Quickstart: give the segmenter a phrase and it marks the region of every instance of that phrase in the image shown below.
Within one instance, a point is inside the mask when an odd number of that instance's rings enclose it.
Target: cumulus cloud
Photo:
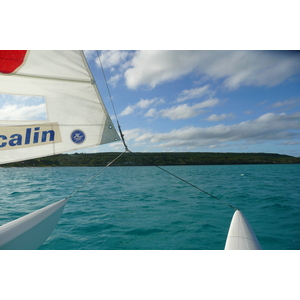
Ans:
[[[120,116],[123,116],[131,114],[134,112],[136,107],[134,106],[127,106],[120,114]]]
[[[134,53],[134,52],[130,51],[110,50],[104,50],[100,52],[93,50],[84,50],[85,58],[90,61],[94,61],[94,62],[98,68],[101,68],[101,64],[104,69],[109,69],[109,74],[107,71],[106,75],[108,79],[108,83],[112,86],[115,87],[118,81],[122,79],[124,75],[124,71],[131,65],[131,59]],[[100,61],[99,58],[99,53],[100,55]]]
[[[208,107],[212,107],[216,105],[219,102],[218,99],[208,99],[210,100],[203,101],[203,102],[192,105],[184,104],[176,106],[171,107],[173,108],[164,109],[159,112],[159,115],[166,117],[172,120],[186,119],[194,117],[204,112],[202,109]]]
[[[153,99],[141,99],[136,105],[136,107],[143,109],[147,108],[151,105],[155,103],[156,105],[160,103],[161,103],[165,102],[161,99],[155,98]]]
[[[154,105],[155,106],[164,103],[164,99],[156,98],[152,98],[154,99],[142,99],[134,105],[127,106],[120,114],[120,116],[123,116],[135,113],[139,108],[141,110],[149,108],[150,105]]]
[[[153,88],[160,83],[177,79],[182,76],[187,74],[194,69],[193,65],[196,61],[193,55],[188,55],[194,53],[187,51],[138,51],[133,58],[132,63],[132,67],[126,70],[125,75],[126,83],[129,88],[136,88],[140,85],[146,85]]]
[[[215,114],[213,114],[206,118],[207,121],[210,121],[215,122],[227,119],[233,119],[234,117],[234,115],[232,114],[223,114],[219,115]]]
[[[91,60],[95,59],[95,58],[97,55],[97,51],[95,50],[83,50],[85,56],[87,60]]]
[[[186,119],[194,117],[204,111],[198,109],[197,105],[195,105],[191,106],[187,104],[182,104],[184,105],[175,106],[171,108],[161,110],[160,113],[161,116],[168,118],[172,120]]]
[[[154,118],[162,117],[167,118],[171,120],[176,120],[192,118],[204,112],[203,108],[212,107],[218,104],[219,100],[216,98],[210,99],[192,105],[186,104],[177,105],[170,108],[166,108],[164,109],[158,110],[152,107],[144,114],[145,117]],[[120,116],[124,116],[140,112],[152,106],[156,106],[165,102],[163,99],[156,98],[152,99],[143,99],[134,105],[127,106],[121,113]]]
[[[299,137],[300,123],[300,112],[288,115],[283,113],[281,114],[267,113],[254,120],[247,121],[232,125],[218,125],[204,128],[200,127],[186,127],[165,133],[155,133],[138,131],[134,141],[139,142],[145,142],[155,144],[160,147],[167,148],[187,147],[191,148],[215,146],[214,147],[223,145],[229,142],[238,142],[245,141],[255,143],[263,141],[289,140],[293,138]]]
[[[108,51],[101,51],[101,55],[100,56],[102,64],[104,68],[113,68],[116,66],[118,66],[124,64],[124,62],[126,62],[130,55],[128,51],[110,50],[106,50]],[[95,60],[95,61],[98,67],[99,66],[100,68],[100,63],[98,59]]]
[[[295,52],[286,51],[137,51],[134,56],[131,63],[131,67],[127,69],[124,75],[128,87],[134,89],[142,85],[152,88],[162,83],[175,80],[192,72],[214,79],[222,79],[225,87],[229,89],[237,89],[240,85],[269,86],[273,86],[279,84],[291,76],[300,72],[300,60],[299,53]]]
[[[3,120],[45,120],[47,117],[46,106],[44,97],[36,96],[16,95],[0,94],[0,119]]]
[[[208,84],[204,86],[192,89],[182,91],[179,95],[177,99],[177,103],[178,102],[186,101],[186,100],[198,98],[208,93],[209,91],[209,86]]]
[[[142,135],[143,133],[144,135],[144,130],[139,128],[134,128],[136,129],[128,130],[124,130],[124,136],[126,136],[126,140],[130,140],[140,138],[138,137]]]
[[[45,104],[33,105],[28,106],[24,105],[10,104],[6,104],[1,108],[0,109],[0,119],[3,120],[45,120],[46,118],[46,108]]]
[[[145,115],[145,117],[153,118],[157,116],[158,114],[156,109],[154,108],[150,108],[152,109],[149,109]]]
[[[291,99],[283,101],[279,101],[275,103],[272,105],[271,106],[271,107],[276,108],[280,108],[286,110],[292,109],[293,108],[299,105],[300,104],[300,100],[299,98],[297,99]]]
[[[108,81],[108,82],[111,86],[115,87],[117,83],[122,77],[122,76],[121,74],[117,74],[115,75],[110,77]]]

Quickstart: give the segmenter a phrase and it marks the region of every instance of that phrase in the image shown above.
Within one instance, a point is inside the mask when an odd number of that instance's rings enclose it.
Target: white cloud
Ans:
[[[128,130],[124,130],[124,133],[123,131],[125,138],[126,136],[126,140],[133,140],[137,141],[141,138],[139,137],[146,135],[145,130],[144,130],[140,128],[134,128],[136,129]]]
[[[0,95],[0,104],[1,106],[5,104],[13,104],[24,105],[25,101],[27,103],[31,103],[38,104],[36,103],[42,104],[40,103],[45,103],[45,98],[41,96],[35,96],[19,95],[1,94]]]
[[[153,118],[157,116],[158,114],[156,109],[154,108],[150,108],[152,109],[149,109],[147,113],[145,115],[146,117]]]
[[[156,85],[166,82],[175,80],[192,72],[215,79],[222,79],[225,87],[229,89],[235,89],[242,85],[267,86],[271,86],[276,85],[293,75],[300,72],[300,57],[296,52],[282,51],[137,51],[133,57],[130,68],[126,70],[125,75],[126,83],[128,87],[134,89],[142,85],[146,85],[153,89]]]
[[[46,107],[44,103],[43,104],[27,106],[25,105],[9,104],[5,104],[0,110],[0,119],[3,120],[45,120],[46,118]]]
[[[154,106],[164,103],[164,99],[156,98],[152,98],[154,99],[142,99],[134,105],[127,106],[120,114],[120,116],[123,116],[135,113],[138,109],[143,110],[149,108],[149,106],[153,105]]]
[[[213,147],[224,145],[229,142],[237,142],[246,141],[255,144],[263,142],[263,141],[290,140],[294,138],[299,138],[300,132],[300,112],[289,115],[285,114],[280,114],[268,113],[254,120],[247,121],[232,125],[218,125],[206,128],[196,127],[186,127],[165,133],[152,133],[148,132],[144,133],[139,129],[138,135],[134,140],[138,142],[145,142],[154,144],[158,147],[171,148],[187,147],[191,148],[215,146]]]
[[[212,107],[218,104],[219,100],[217,99],[211,99],[192,105],[184,104],[176,106],[174,106],[171,108],[161,110],[159,113],[162,117],[166,117],[172,120],[175,120],[192,118],[204,112],[202,109],[208,107]]]
[[[127,86],[134,89],[141,85],[147,85],[153,88],[160,83],[177,79],[182,76],[191,72],[194,68],[196,61],[193,55],[188,55],[193,52],[187,51],[138,51],[133,58],[132,63],[132,68],[126,69],[125,76]]]
[[[117,74],[111,77],[110,78],[108,81],[108,83],[114,87],[115,87],[117,83],[122,77],[122,76],[121,74]]]
[[[119,65],[125,63],[129,56],[129,52],[128,51],[110,50],[108,51],[101,51],[101,55],[100,56],[102,64],[104,68],[112,68]],[[100,63],[98,59],[96,59],[96,63],[100,68]]]
[[[161,117],[168,118],[172,120],[176,120],[192,118],[204,112],[202,109],[208,107],[212,107],[218,104],[220,100],[216,99],[209,99],[205,101],[192,105],[187,104],[183,104],[164,109],[158,110],[151,108],[145,113],[145,117],[151,117],[149,118],[157,117]],[[148,108],[151,106],[156,106],[165,102],[163,99],[155,98],[153,99],[143,99],[134,105],[128,106],[121,112],[120,116],[123,116],[132,114]]]
[[[227,119],[231,119],[235,117],[234,116],[233,114],[223,114],[219,115],[215,114],[213,114],[206,118],[207,121],[211,121],[214,122],[223,120]]]
[[[163,99],[153,98],[155,99],[141,99],[136,105],[136,107],[143,109],[148,108],[150,105],[155,104],[156,104],[156,105],[164,102]]]
[[[273,113],[267,113],[254,120],[257,122],[255,123],[259,123],[274,122],[279,121],[285,116],[287,115],[284,113],[280,113],[282,114],[277,115]]]
[[[292,108],[300,104],[300,99],[288,99],[290,100],[280,101],[279,101],[275,103],[272,105],[270,106],[276,108],[285,107]]]
[[[92,60],[93,59],[97,67],[100,68],[102,63],[103,68],[109,69],[110,73],[106,72],[107,79],[109,84],[114,87],[117,85],[118,81],[122,79],[124,75],[125,70],[130,67],[131,63],[131,58],[133,55],[133,51],[106,50],[100,51],[102,52],[94,51],[84,51],[85,55],[88,60]],[[100,52],[100,60],[98,56]]]
[[[160,113],[161,116],[166,117],[172,120],[186,119],[194,117],[204,111],[198,110],[196,105],[190,106],[187,104],[182,104],[184,105],[175,106],[171,108],[161,110]]]
[[[193,89],[185,90],[180,93],[177,99],[177,102],[180,102],[185,101],[191,99],[199,98],[205,94],[207,94],[209,91],[209,84],[205,85],[205,86]]]
[[[97,56],[97,51],[93,50],[85,50],[83,51],[85,56],[87,60],[91,60],[96,58],[95,57]]]
[[[127,106],[120,114],[120,116],[123,116],[128,115],[133,113],[135,109],[135,106]]]
[[[220,101],[216,98],[212,98],[214,99],[209,99],[195,105],[197,105],[197,109],[198,108],[212,107],[218,104],[219,102]]]
[[[46,102],[44,97],[38,96],[14,95],[0,94],[0,119],[3,120],[45,120],[47,117],[46,106]]]

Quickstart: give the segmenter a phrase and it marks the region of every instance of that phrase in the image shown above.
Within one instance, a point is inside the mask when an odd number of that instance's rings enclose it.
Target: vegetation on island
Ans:
[[[295,157],[287,155],[274,154],[270,153],[221,153],[187,152],[174,152],[152,153],[139,153],[125,153],[116,161],[111,165],[116,166],[131,166],[172,165],[220,165],[243,164],[289,164],[300,163],[300,157]],[[88,153],[62,154],[7,164],[3,165],[5,167],[47,167],[70,166],[105,166],[119,155],[119,153],[113,152],[109,152],[105,153]]]

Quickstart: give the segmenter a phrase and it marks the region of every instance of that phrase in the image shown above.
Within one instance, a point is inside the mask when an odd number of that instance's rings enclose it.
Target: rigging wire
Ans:
[[[223,203],[236,210],[238,210],[238,209],[224,201],[217,197],[209,193],[195,185],[185,180],[171,172],[168,171],[160,166],[156,165],[155,165],[156,167],[169,174],[185,183],[195,188],[204,193],[217,200],[222,202]]]
[[[125,153],[128,151],[125,151],[123,152],[110,162],[103,168],[101,169],[93,176],[88,180],[81,186],[78,188],[71,194],[67,197],[64,199],[68,199],[75,195],[76,193],[84,187],[91,181],[106,169],[117,160]]]
[[[97,50],[97,54],[100,64],[104,78],[108,92],[109,96],[113,109],[116,120],[118,127],[121,138],[126,151],[127,152],[129,152],[129,150],[126,144],[125,140],[124,135],[121,128],[117,115],[116,110],[114,104],[107,81],[106,77],[102,63],[100,56],[99,50]]]
[[[64,199],[68,199],[75,195],[76,193],[84,187],[91,181],[101,173],[105,170],[112,164],[117,160],[125,153],[129,151],[129,150],[125,142],[124,136],[122,132],[121,127],[118,120],[114,104],[112,100],[111,94],[109,89],[107,81],[102,64],[99,53],[98,49],[97,51],[98,57],[101,67],[105,81],[109,94],[112,105],[116,119],[121,137],[122,140],[125,148],[125,151],[123,152],[105,166],[105,167],[101,169],[94,175],[78,188],[71,194],[67,197]]]
[[[133,152],[129,150],[127,144],[126,144],[124,135],[121,129],[120,123],[119,123],[116,111],[114,104],[107,81],[103,66],[101,60],[99,51],[97,49],[97,54],[102,71],[103,75],[106,85],[110,99],[112,105],[116,120],[119,130],[123,144],[125,148],[125,150],[122,154],[122,155],[127,152],[128,153],[134,154]],[[168,171],[160,166],[159,166],[154,163],[152,163],[152,165],[169,174],[187,184],[191,186],[217,200],[223,203],[236,210],[238,209],[231,205],[211,194],[207,192],[193,184],[185,180],[171,172]]]
[[[232,208],[235,210],[237,210],[239,209],[235,207],[226,202],[219,198],[209,193],[195,185],[184,179],[171,172],[160,166],[155,164],[156,163],[152,162],[149,161],[152,165],[174,177],[192,187],[195,188],[200,191],[215,199]],[[130,153],[134,155],[136,153],[134,153],[129,150]]]

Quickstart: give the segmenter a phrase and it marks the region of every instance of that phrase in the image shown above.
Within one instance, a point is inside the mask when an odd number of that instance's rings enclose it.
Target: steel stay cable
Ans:
[[[101,67],[105,81],[108,91],[109,95],[112,105],[115,115],[119,130],[125,149],[125,151],[123,152],[110,162],[103,168],[99,171],[82,185],[78,188],[71,194],[67,197],[64,199],[68,199],[75,195],[76,193],[84,187],[91,181],[106,169],[113,163],[118,159],[125,153],[129,151],[127,146],[125,142],[124,136],[122,132],[120,124],[119,124],[116,112],[109,88],[107,82],[106,78],[102,64],[98,50],[97,50],[99,62],[100,62]]]
[[[133,152],[129,150],[127,145],[119,123],[114,104],[107,81],[103,66],[101,60],[99,51],[97,50],[98,57],[101,67],[103,75],[106,85],[110,99],[118,126],[122,141],[125,148],[125,152],[129,153],[134,154]],[[210,196],[215,199],[223,203],[236,210],[238,209],[235,207],[216,197],[200,188],[193,184],[172,173],[161,167],[153,163],[154,166],[178,179],[187,184]]]
[[[98,60],[99,60],[103,75],[105,81],[109,96],[112,106],[115,116],[119,131],[122,141],[126,151],[130,151],[129,150],[126,144],[123,132],[122,132],[120,124],[118,120],[118,119],[114,104],[107,81],[106,77],[102,63],[100,56],[100,54],[98,50],[97,51]]]
[[[159,166],[154,163],[150,163],[154,166],[163,171],[176,178],[189,185],[206,194],[228,206],[234,209],[234,210],[238,210],[237,208],[220,199],[213,195],[209,193],[195,185],[184,179],[165,169],[163,167]],[[129,152],[133,154],[133,155],[136,154],[129,150]]]
[[[125,151],[123,152],[110,162],[103,168],[94,175],[81,186],[75,190],[72,194],[65,198],[66,199],[68,199],[75,195],[75,194],[85,186],[96,177],[106,169],[113,163],[118,159],[125,153],[128,151]]]
[[[191,186],[208,195],[217,200],[222,202],[232,208],[236,210],[238,209],[233,206],[220,199],[213,195],[209,193],[195,185],[176,175],[157,165],[155,165],[156,167],[169,174],[185,183]]]

